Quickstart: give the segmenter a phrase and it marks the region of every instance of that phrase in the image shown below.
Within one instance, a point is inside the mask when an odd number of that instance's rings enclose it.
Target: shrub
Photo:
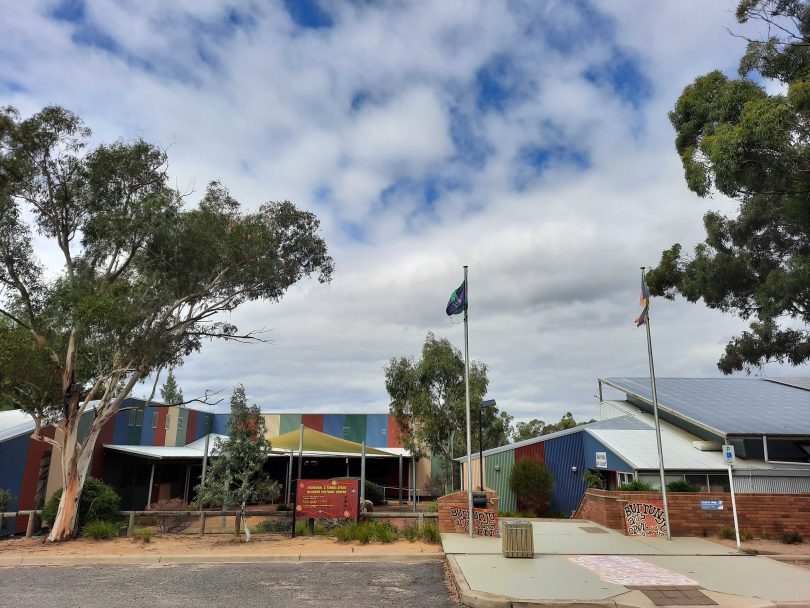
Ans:
[[[355,528],[354,537],[362,544],[368,544],[372,537],[372,530],[370,526],[366,524],[355,524]]]
[[[429,523],[424,523],[420,530],[420,535],[423,541],[432,544],[441,544],[441,538],[438,526],[436,523],[431,522]]]
[[[88,476],[85,481],[79,502],[78,525],[82,530],[88,522],[93,521],[117,522],[120,518],[120,496],[109,486],[97,479]],[[55,519],[62,493],[62,489],[58,489],[50,498],[43,509],[42,518],[52,524]]]
[[[292,511],[292,507],[290,505],[286,504],[279,504],[277,508],[278,513],[279,512],[288,512]]]
[[[749,541],[753,540],[754,536],[752,531],[748,530],[744,530],[742,531],[741,532],[741,540],[745,541]]]
[[[734,529],[729,527],[725,527],[720,530],[719,537],[722,539],[726,539],[728,540],[732,539],[736,539],[736,535]]]
[[[398,532],[394,526],[387,522],[375,522],[370,522],[369,526],[373,539],[385,544],[397,541],[399,536]]]
[[[132,537],[145,543],[149,543],[153,535],[151,528],[147,527],[137,527],[133,529]]]
[[[409,522],[403,527],[402,532],[402,536],[410,542],[412,543],[419,539],[420,533],[418,526],[414,524]]]
[[[384,491],[382,487],[366,479],[365,484],[365,499],[371,501],[373,505],[377,506],[386,504],[384,495]],[[341,480],[354,479],[358,479],[355,477],[336,477],[335,479]]]
[[[256,533],[290,533],[292,528],[292,520],[287,518],[282,519],[273,519],[261,521],[252,528],[252,531]]]
[[[549,505],[554,485],[554,480],[552,475],[540,462],[525,458],[517,461],[513,466],[509,478],[509,484],[520,502],[539,514],[545,511]]]
[[[797,530],[792,531],[786,531],[782,533],[780,539],[782,543],[787,544],[800,544],[804,542],[802,534]]]
[[[630,491],[649,492],[654,490],[651,484],[647,482],[640,480],[633,480],[618,487],[618,490],[623,491]]]
[[[92,520],[83,527],[82,534],[83,537],[98,540],[115,538],[118,534],[118,525],[109,521],[97,520]]]
[[[700,492],[699,486],[693,484],[687,481],[683,480],[676,480],[667,483],[666,486],[667,491],[674,492]]]
[[[599,472],[591,470],[587,470],[583,476],[583,480],[587,485],[588,488],[600,489],[604,490],[606,487],[605,479]]]
[[[156,514],[154,517],[156,524],[160,527],[161,532],[166,533],[176,532],[185,529],[195,517],[188,515],[170,515]],[[167,500],[161,500],[150,505],[150,510],[157,511],[186,511],[190,508],[181,498],[174,498]]]
[[[351,522],[338,527],[334,529],[334,533],[338,541],[343,542],[348,542],[354,540],[356,533],[355,529],[357,524]]]
[[[433,513],[438,512],[439,508],[438,502],[437,501],[433,501],[425,504],[424,512],[428,512]]]

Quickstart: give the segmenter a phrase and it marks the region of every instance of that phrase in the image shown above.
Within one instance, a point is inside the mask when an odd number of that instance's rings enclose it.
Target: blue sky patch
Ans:
[[[487,157],[495,151],[485,138],[476,132],[469,117],[459,108],[455,107],[450,109],[450,135],[456,150],[455,159],[475,168],[481,168],[485,165]]]
[[[506,55],[499,55],[493,58],[477,71],[475,76],[476,106],[482,112],[493,110],[502,112],[516,98],[520,96],[520,87],[523,80],[511,58]]]
[[[652,96],[652,85],[650,80],[644,73],[638,60],[620,49],[616,49],[611,57],[601,65],[589,68],[584,74],[585,79],[596,85],[609,88],[618,98],[638,109],[641,103]]]
[[[312,29],[329,28],[333,26],[334,22],[330,14],[322,9],[318,0],[284,0],[284,6],[293,21],[300,27]]]
[[[523,190],[535,179],[540,176],[549,168],[567,168],[577,170],[587,170],[590,165],[590,158],[586,151],[562,145],[555,145],[551,146],[527,146],[520,150],[515,160],[516,168],[513,185],[518,190]]]

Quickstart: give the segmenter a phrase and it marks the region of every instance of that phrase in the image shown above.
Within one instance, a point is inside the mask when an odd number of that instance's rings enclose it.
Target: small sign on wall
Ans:
[[[595,458],[596,468],[608,469],[606,452],[595,452]]]
[[[723,510],[724,508],[723,500],[701,500],[700,505],[702,510]]]

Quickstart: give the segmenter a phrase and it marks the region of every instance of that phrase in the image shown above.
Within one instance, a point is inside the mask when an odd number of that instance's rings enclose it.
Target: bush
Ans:
[[[583,476],[583,480],[587,485],[588,488],[601,489],[603,490],[606,489],[606,483],[604,478],[599,472],[591,470],[587,470]]]
[[[618,490],[623,491],[630,491],[649,492],[654,490],[651,484],[647,482],[639,480],[633,480],[618,487]]]
[[[420,535],[420,531],[417,525],[409,522],[403,527],[402,532],[402,536],[410,542],[412,543],[419,539]]]
[[[161,532],[166,533],[176,532],[185,529],[195,517],[188,515],[168,515],[156,514],[154,517],[156,524],[160,527]],[[189,510],[189,506],[180,497],[167,500],[161,500],[150,505],[150,510],[157,511],[185,511]]]
[[[426,503],[424,510],[425,512],[434,513],[438,512],[439,508],[438,502],[436,501],[431,501],[433,502]]]
[[[725,539],[729,540],[732,539],[736,539],[736,535],[734,529],[729,527],[725,527],[720,530],[719,536],[721,539]]]
[[[79,502],[78,525],[82,530],[87,523],[92,521],[117,522],[120,518],[120,496],[109,486],[97,479],[88,476],[85,481]],[[55,519],[62,493],[62,489],[58,489],[50,498],[43,509],[42,518],[52,524]]]
[[[369,524],[373,539],[379,542],[387,544],[398,540],[399,536],[398,532],[394,526],[387,522],[378,522],[376,521]]]
[[[782,543],[787,544],[803,544],[803,535],[797,530],[792,531],[786,531],[782,533],[780,539]]]
[[[290,533],[292,528],[292,521],[289,517],[282,519],[273,519],[261,521],[252,528],[252,532],[257,533]]]
[[[741,533],[741,540],[744,541],[749,541],[753,540],[754,536],[752,531],[748,530],[743,530]]]
[[[667,483],[666,486],[667,491],[674,492],[700,492],[699,486],[693,484],[687,481],[683,480],[676,480]]]
[[[149,543],[153,535],[151,528],[145,527],[137,527],[133,529],[132,537],[145,543]]]
[[[97,520],[92,520],[83,527],[82,534],[83,537],[98,540],[115,538],[118,534],[118,525],[109,521]]]
[[[377,506],[386,504],[384,495],[384,491],[382,487],[366,479],[365,484],[365,499],[371,501],[373,505]],[[357,479],[357,477],[337,477],[332,479],[342,480]]]
[[[549,505],[554,485],[553,475],[540,463],[534,460],[524,458],[517,461],[513,466],[509,478],[509,485],[516,495],[519,501],[538,514],[545,512]]]
[[[438,526],[436,523],[431,522],[429,523],[424,523],[420,530],[420,535],[423,541],[432,544],[441,544],[441,538]]]
[[[288,512],[292,511],[292,509],[291,505],[285,504],[279,504],[277,508],[278,513],[279,512]]]

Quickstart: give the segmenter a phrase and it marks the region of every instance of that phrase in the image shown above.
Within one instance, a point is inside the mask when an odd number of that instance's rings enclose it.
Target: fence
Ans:
[[[153,517],[172,516],[198,518],[200,526],[199,536],[204,536],[206,519],[210,517],[235,517],[235,529],[237,533],[241,522],[241,511],[227,510],[207,510],[201,511],[197,510],[175,511],[143,510],[139,511],[121,511],[122,515],[126,516],[128,520],[126,536],[131,536],[135,525],[135,518],[139,516],[149,516]],[[438,513],[432,512],[393,512],[389,513],[371,512],[361,514],[361,518],[372,519],[418,519],[420,526],[425,519],[438,519]],[[42,510],[19,510],[21,511],[0,513],[0,524],[7,519],[14,520],[18,517],[28,517],[25,537],[29,538],[34,534],[37,518],[32,515],[41,516]],[[262,510],[251,510],[247,512],[249,516],[271,516],[283,519],[292,518],[292,511]]]

